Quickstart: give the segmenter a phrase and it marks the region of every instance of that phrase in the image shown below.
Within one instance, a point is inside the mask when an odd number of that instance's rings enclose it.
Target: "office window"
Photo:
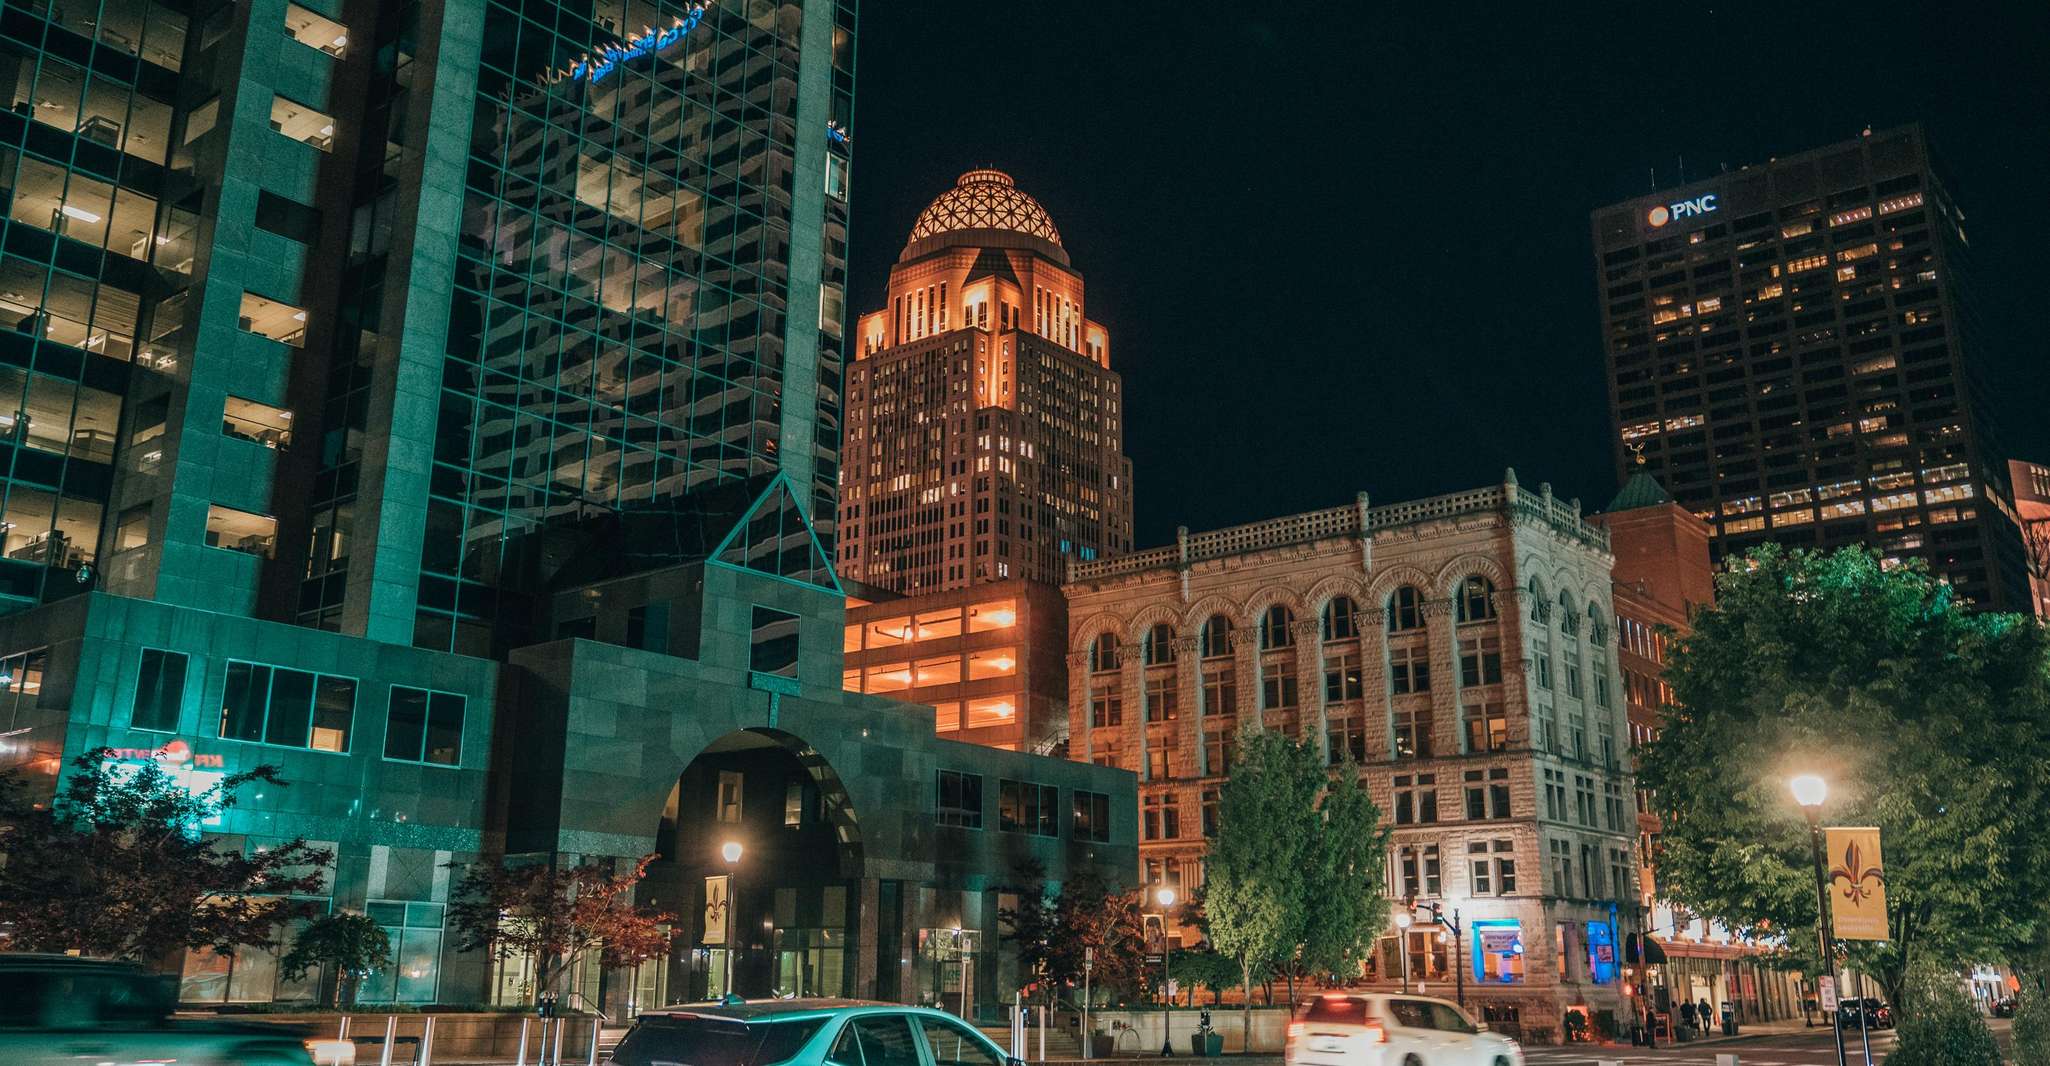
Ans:
[[[1332,765],[1338,765],[1349,757],[1356,764],[1366,762],[1365,734],[1364,723],[1357,714],[1327,719],[1327,758]]]
[[[1507,719],[1502,702],[1492,702],[1466,706],[1467,744],[1469,752],[1501,751],[1507,748]]]
[[[143,649],[131,717],[132,728],[174,732],[178,730],[189,657],[184,654],[154,649]]]
[[[1498,684],[1502,681],[1502,660],[1499,637],[1489,636],[1464,638],[1459,642],[1460,652],[1461,685],[1467,687]]]
[[[452,766],[459,765],[466,699],[461,695],[394,685],[390,691],[384,753],[386,759]]]
[[[1502,819],[1511,817],[1511,791],[1508,783],[1509,771],[1505,768],[1493,768],[1488,771],[1489,817]]]
[[[1401,586],[1391,595],[1387,608],[1387,628],[1389,632],[1405,632],[1423,628],[1424,624],[1422,610],[1423,594],[1413,586]]]
[[[1207,839],[1213,839],[1218,835],[1221,789],[1204,789],[1201,795],[1201,819],[1203,836]]]
[[[937,803],[936,820],[939,825],[981,829],[983,825],[982,800],[982,779],[980,775],[944,770],[937,773]]]
[[[1234,714],[1236,710],[1235,668],[1229,665],[1206,667],[1202,674],[1202,713],[1206,715],[1217,715]]]
[[[1460,586],[1458,603],[1460,624],[1492,620],[1496,615],[1493,601],[1494,587],[1491,581],[1479,575],[1466,577]]]
[[[1427,703],[1408,707],[1398,707],[1394,712],[1394,755],[1398,758],[1429,758],[1433,753],[1430,716],[1431,711]]]
[[[350,679],[231,660],[226,669],[219,737],[226,739],[341,753],[347,752],[352,723],[356,681]]]
[[[1398,695],[1427,692],[1430,688],[1430,671],[1429,648],[1422,644],[1390,648],[1390,686],[1393,693]]]
[[[1325,699],[1328,704],[1362,700],[1363,696],[1363,682],[1358,651],[1347,651],[1326,657],[1324,664],[1325,688]]]
[[[791,612],[755,605],[752,610],[752,628],[750,654],[750,668],[753,673],[796,679],[799,654],[799,616]]]
[[[1001,831],[1041,836],[1056,836],[1058,832],[1057,819],[1057,787],[1011,780],[1000,780],[999,826]]]
[[[1298,701],[1298,682],[1293,661],[1279,660],[1261,664],[1262,696],[1262,710],[1287,710],[1295,708]]]
[[[1091,726],[1096,727],[1105,727],[1122,725],[1122,704],[1121,695],[1116,691],[1093,691],[1090,696]]]
[[[1438,807],[1435,774],[1399,775],[1393,778],[1395,816],[1395,824],[1420,824],[1435,823],[1438,819]]]
[[[1209,776],[1220,776],[1228,773],[1233,742],[1229,732],[1222,730],[1211,730],[1204,733],[1204,750],[1206,771]]]
[[[340,58],[344,55],[348,41],[346,27],[297,4],[288,2],[284,21],[287,35],[298,42],[326,53],[332,57]]]
[[[1172,721],[1178,717],[1178,689],[1177,680],[1173,672],[1149,672],[1145,682],[1146,719],[1150,722]]]
[[[1077,790],[1072,793],[1072,824],[1071,834],[1073,839],[1106,844],[1110,839],[1110,797],[1106,794]]]
[[[743,817],[744,774],[736,771],[719,771],[715,789],[715,821],[726,824],[739,824]]]
[[[1142,805],[1142,821],[1144,840],[1172,840],[1180,837],[1178,796],[1172,791],[1145,796]]]

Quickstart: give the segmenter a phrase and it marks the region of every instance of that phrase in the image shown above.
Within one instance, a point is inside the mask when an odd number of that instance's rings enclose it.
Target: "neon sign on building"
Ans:
[[[662,29],[644,28],[643,32],[624,41],[606,45],[595,53],[583,56],[570,66],[558,73],[558,77],[596,83],[609,75],[621,65],[641,57],[663,51],[677,44],[701,23],[710,5],[706,2],[692,6],[684,16],[676,19],[671,27]]]
[[[120,748],[108,749],[104,769],[117,782],[132,780],[147,763],[158,764],[175,786],[195,798],[207,797],[227,774],[221,769],[198,769],[198,767],[222,767],[225,759],[219,754],[196,753],[182,740],[173,740],[159,749]],[[195,835],[198,827],[220,827],[224,820],[217,805],[212,813],[187,830]]]

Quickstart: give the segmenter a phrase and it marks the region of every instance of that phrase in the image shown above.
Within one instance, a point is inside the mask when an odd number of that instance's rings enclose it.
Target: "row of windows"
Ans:
[[[341,753],[350,751],[357,680],[230,659],[225,670],[221,716],[216,735],[224,739]],[[466,696],[393,684],[390,691],[383,755],[390,760],[452,766],[460,765]],[[190,658],[186,654],[158,649],[143,649],[130,722],[132,729],[177,732],[184,707]]]
[[[1059,836],[1059,789],[1055,786],[999,779],[998,827],[1001,831],[1046,837]],[[985,827],[983,775],[940,769],[936,781],[936,821],[938,825],[980,830]],[[1110,840],[1110,797],[1106,794],[1077,789],[1071,792],[1070,835],[1072,839],[1103,843]]]

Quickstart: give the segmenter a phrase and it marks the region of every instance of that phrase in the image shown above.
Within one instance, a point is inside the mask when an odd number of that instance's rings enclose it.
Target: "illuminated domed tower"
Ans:
[[[964,174],[919,214],[889,278],[886,306],[860,317],[846,394],[847,429],[841,512],[840,573],[849,578],[896,592],[923,592],[1015,578],[1057,584],[1068,556],[1086,559],[1128,550],[1131,537],[1131,475],[1122,447],[1122,382],[1109,368],[1108,331],[1085,315],[1084,285],[1047,210],[1002,171],[978,168]]]

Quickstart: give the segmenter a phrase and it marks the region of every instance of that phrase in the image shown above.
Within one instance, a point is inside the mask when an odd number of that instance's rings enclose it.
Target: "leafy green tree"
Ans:
[[[0,925],[10,927],[9,950],[81,953],[90,956],[152,961],[175,949],[208,947],[227,955],[243,946],[272,944],[285,921],[311,913],[311,905],[287,897],[319,889],[330,853],[297,840],[249,853],[200,834],[201,823],[234,806],[239,791],[252,783],[287,787],[273,766],[228,775],[203,792],[191,793],[157,764],[114,764],[104,747],[77,756],[58,796],[48,805],[36,804],[13,774],[0,777]]]
[[[1213,948],[1236,961],[1245,998],[1242,1020],[1250,1034],[1251,989],[1255,973],[1273,967],[1292,966],[1302,942],[1309,880],[1302,875],[1319,860],[1317,796],[1327,780],[1313,749],[1280,733],[1247,729],[1239,733],[1232,774],[1218,796],[1219,828],[1206,859],[1203,907]]]
[[[2045,1003],[2045,995],[2033,976],[2023,980],[2016,994],[2017,1003],[2012,1029],[2013,1059],[2017,1066],[2050,1066],[2050,1003]]]
[[[1307,969],[1348,979],[1356,976],[1388,921],[1389,903],[1385,893],[1385,871],[1390,832],[1381,822],[1381,813],[1360,781],[1359,769],[1348,757],[1334,770],[1320,810],[1321,824],[1313,831],[1310,865],[1303,871],[1313,880],[1305,886],[1301,959]]]
[[[1216,1003],[1224,989],[1239,983],[1241,976],[1238,960],[1211,949],[1207,944],[1175,951],[1168,966],[1170,974],[1177,982],[1191,1003],[1195,1003],[1195,990],[1200,987],[1211,992],[1211,1003]]]
[[[1049,1001],[1063,989],[1080,990],[1084,984],[1084,967],[1094,957],[1088,983],[1096,990],[1134,990],[1144,977],[1145,934],[1143,914],[1136,894],[1106,880],[1098,870],[1085,867],[1055,891],[1044,881],[1042,865],[1030,861],[1018,867],[1014,876],[1020,905],[998,912],[1005,929],[1002,938],[1017,945],[1021,969],[1038,974]]]
[[[1886,1056],[1886,1066],[1998,1066],[2000,1058],[1996,1042],[1955,972],[1931,964],[1917,963],[1905,983],[1903,1001],[1909,1009],[1901,1014],[1894,1050]]]
[[[547,991],[595,951],[605,967],[631,966],[665,954],[673,937],[673,916],[633,904],[631,894],[655,856],[648,854],[623,873],[615,873],[608,864],[589,862],[567,868],[548,863],[508,867],[501,859],[469,865],[448,909],[447,918],[459,951],[488,950],[495,959],[533,958],[535,967],[535,996]]]
[[[1817,911],[1808,829],[1785,784],[1796,773],[1819,773],[1831,783],[1825,822],[1881,827],[1891,942],[1846,944],[1847,953],[1909,1014],[1915,1002],[1902,996],[1905,975],[1915,959],[2005,958],[2033,941],[2045,912],[2040,887],[2050,870],[2050,849],[2039,846],[2050,826],[2050,706],[2045,689],[2046,639],[2043,628],[2017,616],[1969,612],[1917,563],[1889,569],[1869,552],[1851,548],[1828,555],[1764,546],[1719,576],[1717,605],[1696,614],[1689,634],[1679,638],[1666,674],[1675,695],[1659,736],[1642,754],[1639,776],[1662,820],[1661,887],[1672,899],[1735,930],[1779,937],[1813,960]]]
[[[331,1005],[338,1009],[346,1008],[352,1001],[359,976],[389,961],[392,949],[389,937],[375,920],[366,915],[342,912],[322,916],[301,929],[278,966],[285,980],[298,981],[315,968],[327,968],[334,978],[331,993]]]

